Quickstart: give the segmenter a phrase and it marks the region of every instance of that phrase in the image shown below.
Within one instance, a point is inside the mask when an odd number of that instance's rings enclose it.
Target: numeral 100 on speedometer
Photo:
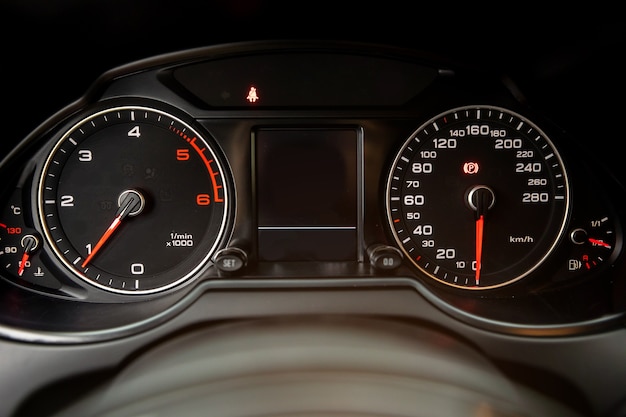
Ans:
[[[569,211],[569,185],[566,170],[559,154],[552,141],[539,126],[514,111],[494,106],[467,106],[449,110],[436,116],[414,131],[399,150],[390,169],[386,185],[386,210],[391,234],[412,265],[422,274],[444,284],[465,289],[488,289],[510,284],[528,275],[539,267],[551,254],[563,232]]]

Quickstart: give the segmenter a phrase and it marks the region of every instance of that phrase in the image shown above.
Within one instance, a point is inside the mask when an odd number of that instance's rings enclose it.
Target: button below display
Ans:
[[[368,248],[368,254],[372,267],[379,270],[390,270],[398,268],[401,265],[403,257],[401,251],[394,247],[381,244],[375,245]]]
[[[242,269],[246,266],[247,262],[247,257],[246,253],[242,250],[238,248],[227,248],[218,252],[214,258],[214,262],[216,267],[221,271],[230,273],[238,271]]]

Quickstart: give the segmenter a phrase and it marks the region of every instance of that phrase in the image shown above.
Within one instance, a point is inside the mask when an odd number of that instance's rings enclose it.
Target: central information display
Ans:
[[[360,145],[356,129],[306,129],[262,128],[255,132],[257,213],[259,260],[272,261],[345,261],[357,259],[359,210]]]

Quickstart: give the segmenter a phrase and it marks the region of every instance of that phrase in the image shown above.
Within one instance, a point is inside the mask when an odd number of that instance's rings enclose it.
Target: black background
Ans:
[[[497,75],[506,74],[518,83],[532,107],[552,119],[581,141],[607,166],[624,179],[622,142],[626,141],[624,122],[626,95],[623,57],[626,50],[624,16],[615,3],[609,5],[598,2],[539,3],[519,2],[421,2],[386,0],[379,2],[281,2],[266,0],[225,0],[209,2],[198,0],[0,0],[0,38],[2,42],[0,68],[2,115],[0,157],[52,114],[81,96],[100,74],[114,67],[158,54],[222,43],[255,40],[295,39],[349,40],[389,44],[414,48],[427,54],[487,70]],[[582,358],[585,349],[596,347],[606,361],[619,359],[624,347],[601,343],[619,340],[597,337],[598,344],[586,340],[564,353],[548,343],[525,344],[508,357],[518,354],[521,360],[536,363],[539,368],[563,355],[563,367],[590,366],[590,372],[571,384],[589,382],[589,393],[607,392],[597,399],[601,407],[608,406],[606,398],[623,398],[619,385],[604,382],[620,380],[622,369],[607,363],[591,365],[572,358]],[[48,356],[38,347],[21,346],[15,353],[18,366],[9,369],[9,377],[19,375],[41,375],[44,381],[55,375],[49,362],[75,369],[95,369],[100,364],[115,362],[112,357],[124,351],[123,343],[72,350],[68,356],[53,348]],[[487,338],[477,341],[492,350],[513,344]],[[531,382],[562,387],[560,379],[534,378]],[[59,386],[57,393],[75,398],[75,390]],[[50,408],[44,393],[32,401]],[[585,398],[568,395],[567,400],[584,402]],[[49,313],[45,305],[31,314]],[[573,369],[571,375],[580,375],[581,369]],[[75,318],[86,322],[87,317],[79,315]]]
[[[3,0],[0,4],[2,51],[0,74],[2,80],[3,130],[0,153],[4,153],[53,113],[78,98],[101,73],[116,66],[157,54],[221,43],[255,40],[293,39],[328,39],[372,42],[411,47],[435,56],[508,75],[519,84],[532,105],[583,140],[618,143],[626,137],[618,122],[624,116],[625,85],[621,62],[625,49],[624,18],[610,6],[597,2],[590,5],[570,3],[567,8],[542,4],[506,2],[424,3],[394,1],[347,3],[325,1],[307,2],[281,2],[262,0],[213,1],[115,0],[88,1],[80,0]],[[611,150],[599,152],[604,161],[619,168],[621,157]]]

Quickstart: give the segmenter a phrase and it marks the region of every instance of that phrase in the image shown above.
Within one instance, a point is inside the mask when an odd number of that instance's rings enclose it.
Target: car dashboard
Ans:
[[[95,81],[83,97],[57,112],[32,132],[0,164],[3,179],[0,204],[0,349],[21,359],[8,373],[19,390],[7,407],[32,412],[39,397],[58,391],[72,375],[108,371],[152,344],[195,328],[242,320],[325,317],[371,318],[440,331],[468,342],[516,378],[585,415],[607,415],[623,401],[624,359],[625,265],[623,255],[624,188],[615,173],[600,167],[590,139],[564,129],[530,103],[512,79],[429,57],[402,48],[350,42],[295,41],[232,43],[162,55],[112,69]],[[44,366],[36,381],[26,375],[49,361],[61,361],[63,367]],[[611,369],[582,364],[604,356]]]

